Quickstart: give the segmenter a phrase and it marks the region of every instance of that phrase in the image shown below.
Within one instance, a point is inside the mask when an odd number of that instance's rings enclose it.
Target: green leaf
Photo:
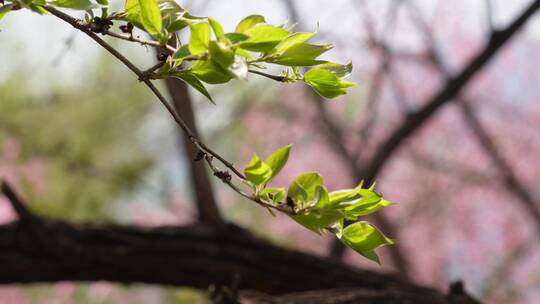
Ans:
[[[98,7],[93,3],[89,0],[56,0],[52,2],[52,5],[59,7],[68,8],[78,10],[90,10]]]
[[[247,51],[240,48],[237,48],[236,50],[236,54],[245,58],[250,59],[254,59],[254,56],[253,56],[248,52]]]
[[[271,178],[275,177],[281,170],[287,162],[292,145],[288,145],[274,152],[266,159],[266,163],[269,165],[272,170],[272,174]]]
[[[305,191],[305,201],[310,201],[315,199],[315,193],[318,186],[323,186],[323,179],[321,175],[317,173],[307,173],[299,176],[292,182],[288,190],[288,196],[294,199],[295,195],[300,192]]]
[[[355,200],[359,200],[360,196],[358,193],[357,189],[346,189],[342,190],[334,191],[329,193],[329,197],[330,205],[334,206],[338,206],[343,203]]]
[[[247,35],[240,33],[233,32],[235,33],[228,33],[224,35],[225,37],[226,38],[233,43],[236,43],[244,41],[250,38]]]
[[[247,78],[248,69],[247,64],[245,58],[239,56],[235,56],[234,50],[223,43],[218,41],[210,41],[209,48],[210,58],[225,71],[231,75],[238,78],[243,79]]]
[[[140,28],[144,29],[144,26],[142,21],[141,12],[141,8],[139,4],[139,0],[126,0],[124,9],[126,13],[127,14],[126,19],[136,26]]]
[[[224,44],[220,42],[215,41],[211,41],[208,47],[211,59],[221,67],[226,70],[233,64],[235,55],[232,49],[228,47]]]
[[[390,245],[395,243],[395,241],[386,237],[382,233],[369,223],[365,222],[358,222],[350,225],[344,228],[341,235],[341,241],[346,245],[359,253],[364,254],[382,246],[386,245]]]
[[[276,53],[281,53],[285,51],[291,47],[297,44],[302,43],[308,40],[313,37],[316,33],[304,32],[298,32],[290,35],[281,41],[271,53],[273,54]]]
[[[375,251],[364,251],[362,252],[358,252],[358,253],[367,258],[375,262],[380,265],[381,263],[379,258]]]
[[[224,36],[224,31],[220,23],[218,22],[214,19],[209,17],[208,20],[217,39],[218,39],[223,36]]]
[[[96,0],[97,3],[104,6],[108,6],[109,4],[108,0]]]
[[[197,60],[191,67],[192,73],[198,78],[203,81],[210,84],[216,84],[225,83],[229,81],[233,78],[228,71],[225,70],[220,66],[211,60]]]
[[[205,96],[214,104],[215,104],[211,96],[201,81],[191,73],[189,72],[178,72],[173,74],[170,76],[176,77],[182,80]]]
[[[289,187],[287,193],[287,198],[293,199],[292,200],[294,204],[296,208],[304,208],[305,203],[308,201],[308,195],[307,191],[303,188],[303,186],[296,181],[293,181]]]
[[[304,81],[309,85],[315,89],[318,93],[324,97],[329,98],[334,98],[347,93],[346,89],[356,84],[344,80],[339,78],[335,75],[329,71],[324,69],[314,69],[307,72],[304,76]]]
[[[153,36],[157,36],[161,33],[162,27],[162,18],[160,10],[158,4],[157,0],[139,0],[141,21],[146,31]]]
[[[242,33],[248,30],[256,25],[260,23],[264,23],[266,22],[264,17],[260,15],[251,15],[246,17],[242,20],[240,22],[237,26],[235,30],[235,32],[240,33]]]
[[[194,55],[204,53],[208,48],[211,37],[210,26],[207,22],[202,22],[191,25],[191,34],[190,38],[189,47],[190,52]]]
[[[325,52],[333,48],[333,46],[328,44],[326,45],[314,45],[306,43],[299,43],[290,47],[286,50],[279,56],[275,58],[272,58],[270,62],[283,65],[292,66],[309,66],[318,65],[327,62],[320,60],[314,60],[319,56]]]
[[[322,229],[329,227],[344,218],[344,216],[342,212],[338,210],[322,208],[323,209],[316,208],[312,208],[297,215],[291,216],[293,219],[305,227],[319,234],[321,233]]]
[[[244,169],[244,173],[248,181],[250,181],[253,185],[258,186],[264,185],[268,181],[272,175],[272,169],[264,162],[259,158],[257,154],[254,155],[247,167]]]
[[[175,66],[179,66],[183,61],[185,57],[187,57],[191,55],[191,53],[189,50],[189,45],[182,45],[173,55],[173,59],[175,62]]]
[[[393,204],[392,202],[383,199],[382,196],[371,190],[367,189],[357,189],[361,197],[359,201],[346,207],[345,208],[346,213],[352,216],[364,216],[375,212],[381,209],[389,206]]]
[[[317,67],[317,68],[324,69],[330,72],[336,76],[341,78],[343,77],[347,77],[352,71],[353,67],[351,62],[345,65],[337,64],[338,63],[327,62],[329,63],[322,64],[318,66]]]
[[[363,216],[371,214],[383,208],[393,205],[393,203],[389,201],[383,199],[378,202],[369,204],[366,204],[362,202],[362,201],[350,207],[346,208],[347,215],[348,214],[349,214],[353,216]]]
[[[274,204],[277,204],[282,201],[285,197],[285,189],[283,188],[268,187],[268,188],[263,189],[259,194],[260,197],[266,201],[270,201]]]
[[[182,30],[183,29],[192,24],[184,19],[178,19],[171,23],[167,28],[168,32],[172,32],[171,33]]]
[[[315,206],[318,208],[327,208],[332,207],[330,203],[329,195],[326,189],[323,185],[319,185],[316,189],[315,194],[315,202],[316,202]]]
[[[243,32],[247,35],[251,37],[240,44],[241,47],[247,50],[259,52],[263,52],[268,51],[274,48],[282,39],[286,37],[289,33],[288,31],[282,28],[270,25],[264,24],[259,24]]]

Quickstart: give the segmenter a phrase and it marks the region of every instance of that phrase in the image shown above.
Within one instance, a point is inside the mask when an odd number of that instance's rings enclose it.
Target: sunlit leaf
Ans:
[[[205,87],[203,83],[195,76],[192,73],[188,72],[176,72],[178,73],[173,73],[171,76],[179,78],[198,91],[208,98],[211,102],[215,104],[211,96]]]
[[[210,41],[208,49],[209,49],[210,57],[219,65],[224,69],[228,69],[230,65],[234,62],[234,51],[221,42],[215,41]]]
[[[288,196],[294,198],[298,193],[305,192],[305,201],[312,201],[315,197],[315,192],[318,186],[323,186],[323,179],[321,175],[317,173],[307,173],[299,176],[292,182],[288,190]]]
[[[268,51],[274,48],[282,39],[286,37],[289,33],[288,31],[282,28],[270,25],[264,24],[259,24],[243,32],[251,38],[244,41],[239,45],[246,50],[261,52]]]
[[[329,63],[322,64],[318,66],[317,67],[317,68],[324,69],[330,72],[336,76],[341,78],[346,77],[352,72],[353,67],[351,62],[345,65],[337,64],[338,63],[327,62]]]
[[[160,10],[158,4],[157,0],[138,0],[140,7],[140,12],[141,20],[145,30],[151,35],[156,36],[160,34],[162,29],[162,18]]]
[[[235,30],[235,32],[240,33],[242,33],[248,30],[256,25],[260,23],[264,23],[266,22],[264,17],[260,15],[251,15],[246,17],[242,20],[240,22],[237,26]]]
[[[314,45],[306,43],[299,43],[290,47],[284,51],[281,55],[277,57],[272,59],[271,62],[278,64],[290,66],[310,66],[317,65],[327,62],[322,60],[316,60],[316,58],[325,52],[333,48],[333,46],[329,44],[325,45]]]
[[[385,245],[390,245],[396,242],[390,239],[385,236],[378,230],[373,226],[366,222],[358,222],[352,224],[348,226],[343,229],[341,237],[341,241],[346,245],[359,253],[363,253],[372,251],[375,249]]]
[[[255,153],[247,167],[244,169],[244,173],[248,181],[249,181],[256,186],[260,186],[264,184],[269,180],[272,175],[272,169],[258,157]]]
[[[139,2],[139,0],[126,0],[124,9],[127,15],[126,18],[129,21],[134,25],[144,30],[144,26],[142,22],[141,12],[141,8]]]
[[[216,84],[225,83],[229,81],[233,78],[228,71],[225,70],[220,66],[211,60],[197,60],[191,67],[192,73],[198,78],[203,81],[210,84]]]
[[[319,234],[320,234],[322,229],[326,228],[332,225],[338,221],[344,218],[343,214],[340,210],[332,209],[322,209],[314,208],[290,217],[305,227]]]
[[[217,39],[223,36],[224,36],[224,31],[220,23],[218,22],[214,19],[209,17],[208,20]]]
[[[291,34],[281,41],[271,53],[277,53],[279,54],[285,51],[291,47],[297,44],[302,43],[308,40],[313,37],[316,33],[304,32],[299,32]]]
[[[179,19],[174,21],[167,27],[167,30],[172,33],[173,32],[179,31],[185,28],[191,24],[191,23],[184,19]]]
[[[263,189],[259,194],[263,199],[267,201],[271,201],[274,205],[282,201],[285,197],[285,189],[283,188],[268,187],[268,188]]]
[[[287,162],[292,145],[288,145],[278,150],[277,150],[270,155],[266,160],[266,163],[271,167],[272,171],[272,177],[275,177],[281,170],[286,163]]]
[[[206,52],[208,48],[211,37],[210,26],[207,22],[202,22],[191,25],[191,34],[189,44],[189,49],[192,54],[200,54]]]
[[[324,69],[314,69],[307,72],[304,76],[304,81],[309,85],[315,89],[318,93],[324,97],[329,98],[334,98],[347,93],[347,88],[355,85],[354,83],[350,82],[344,80],[339,78],[335,75],[329,71]]]
[[[240,33],[233,32],[235,33],[230,33],[224,34],[225,38],[226,38],[233,43],[236,43],[244,41],[250,38],[247,35]]]

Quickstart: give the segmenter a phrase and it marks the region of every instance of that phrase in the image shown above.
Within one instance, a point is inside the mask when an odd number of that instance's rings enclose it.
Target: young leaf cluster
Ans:
[[[154,39],[150,45],[165,45],[171,41],[175,43],[174,47],[167,47],[169,53],[159,70],[151,75],[154,79],[172,77],[179,78],[211,100],[213,100],[204,84],[219,84],[226,83],[234,79],[246,79],[249,72],[258,74],[280,82],[290,82],[303,81],[325,98],[333,98],[346,94],[348,88],[355,84],[344,79],[352,70],[352,64],[343,65],[329,62],[318,58],[334,47],[330,44],[313,44],[308,42],[317,32],[295,32],[283,25],[270,25],[262,15],[252,15],[241,20],[233,32],[226,32],[218,21],[209,16],[194,16],[173,0],[125,0],[123,12],[109,12],[108,0],[8,0],[0,5],[0,19],[11,10],[25,7],[41,14],[46,13],[42,6],[48,6],[87,11],[86,21],[97,33],[111,34],[114,22],[126,22],[151,36]],[[281,66],[282,72],[279,76],[264,72],[270,65]],[[189,32],[189,41],[180,42],[177,33],[184,30]],[[131,31],[125,40],[135,40]],[[95,16],[96,9],[100,9],[102,16]],[[310,69],[303,75],[300,68]]]
[[[320,234],[327,232],[334,234],[346,245],[362,255],[374,261],[379,262],[375,249],[385,245],[394,244],[393,240],[386,237],[379,230],[369,223],[364,221],[358,222],[359,217],[371,214],[392,204],[374,190],[374,185],[369,188],[363,188],[361,184],[352,189],[346,189],[328,192],[321,175],[317,173],[305,173],[295,178],[287,187],[267,187],[268,183],[279,173],[286,163],[290,154],[291,144],[274,152],[264,161],[255,153],[244,171],[248,183],[252,188],[257,199],[268,205],[284,210],[292,219],[313,232]],[[356,222],[345,227],[343,223],[347,220]]]

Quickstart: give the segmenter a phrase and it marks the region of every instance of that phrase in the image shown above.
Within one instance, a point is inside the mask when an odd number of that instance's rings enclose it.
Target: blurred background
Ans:
[[[382,272],[398,271],[420,284],[446,290],[451,281],[462,280],[472,294],[488,303],[540,303],[539,213],[540,149],[540,16],[535,17],[500,50],[486,68],[475,75],[463,90],[402,143],[399,149],[388,158],[376,177],[378,191],[397,204],[382,211],[382,231],[399,241],[398,250],[381,249],[382,267],[335,246],[333,238],[315,235],[283,216],[272,217],[264,210],[246,201],[212,177],[213,192],[224,217],[277,244],[321,255],[343,256],[345,262]],[[321,100],[300,84],[285,85],[252,75],[249,80],[210,87],[217,105],[210,104],[199,93],[191,92],[197,123],[207,144],[242,168],[254,152],[264,155],[291,142],[294,146],[289,162],[275,182],[285,185],[301,172],[319,171],[330,189],[355,187],[383,140],[445,86],[448,77],[461,71],[487,44],[493,31],[507,27],[532,1],[466,0],[445,1],[433,0],[239,1],[178,1],[195,14],[215,16],[229,32],[247,14],[263,14],[270,23],[296,22],[299,29],[321,32],[314,41],[336,43],[328,58],[339,63],[353,62],[354,70],[350,78],[358,83],[351,93],[335,101]],[[9,14],[0,24],[0,175],[18,186],[36,212],[45,216],[71,220],[155,226],[189,224],[197,219],[189,165],[180,135],[171,118],[129,71],[84,36],[52,17],[21,11]],[[0,303],[202,303],[205,295],[194,290],[141,285],[127,286],[100,282],[0,287]],[[154,51],[142,46],[110,41],[142,67],[153,65]],[[0,223],[7,223],[15,217],[8,203],[0,199]]]

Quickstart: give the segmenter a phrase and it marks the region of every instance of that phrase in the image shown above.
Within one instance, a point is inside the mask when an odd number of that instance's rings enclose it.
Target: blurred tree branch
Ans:
[[[185,227],[144,228],[129,226],[76,224],[46,219],[31,215],[34,220],[27,222],[22,219],[0,226],[0,284],[70,281],[96,281],[101,280],[125,283],[145,283],[184,286],[205,289],[211,286],[228,286],[235,277],[240,277],[239,290],[254,290],[260,293],[275,294],[319,290],[310,296],[319,299],[315,303],[350,303],[353,298],[355,303],[375,299],[388,301],[379,303],[396,303],[406,298],[419,303],[477,303],[464,292],[459,294],[468,298],[468,302],[454,302],[456,292],[446,296],[434,290],[417,286],[397,277],[353,268],[334,260],[317,257],[291,250],[280,248],[254,237],[248,232],[234,225],[227,225],[220,228],[202,224]],[[5,181],[1,186],[2,192],[19,212],[25,203]],[[349,288],[338,292],[344,297],[337,299],[331,288]],[[30,212],[25,208],[23,214],[28,217]],[[306,303],[295,301],[286,303]],[[301,294],[304,298],[310,294]]]
[[[212,185],[205,167],[203,163],[195,160],[199,151],[191,142],[190,138],[181,130],[178,131],[179,135],[182,139],[182,145],[185,152],[187,162],[189,166],[191,179],[192,188],[194,192],[194,201],[198,211],[199,222],[220,225],[224,223],[222,216],[216,201]],[[188,90],[187,85],[179,79],[170,77],[165,80],[167,89],[171,97],[173,107],[180,117],[185,121],[187,125],[193,132],[197,138],[200,138],[193,107],[193,102]],[[174,49],[176,46],[173,38],[169,43]],[[163,49],[158,48],[158,53]]]

